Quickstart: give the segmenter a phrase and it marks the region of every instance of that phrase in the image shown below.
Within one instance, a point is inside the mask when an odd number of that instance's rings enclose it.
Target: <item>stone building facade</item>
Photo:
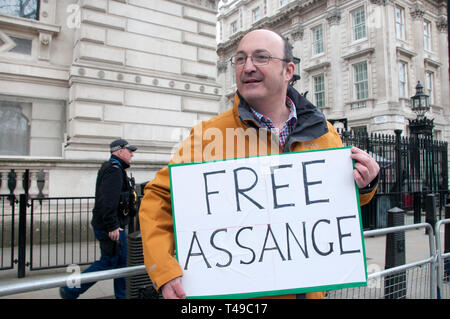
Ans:
[[[0,5],[0,150],[1,194],[8,193],[7,180],[12,168],[17,176],[16,194],[23,192],[21,177],[26,168],[30,170],[32,180],[30,195],[36,195],[40,191],[46,196],[93,196],[97,171],[101,162],[109,158],[109,143],[116,138],[124,138],[138,147],[130,171],[139,184],[152,179],[155,172],[168,161],[174,148],[196,122],[209,118],[220,111],[221,86],[217,83],[216,27],[217,1],[210,0],[34,0],[35,17],[15,14],[14,7],[24,2],[17,0],[5,0],[10,9]],[[45,179],[43,190],[39,190],[35,181]]]
[[[345,120],[350,129],[381,133],[393,134],[395,129],[402,129],[405,135],[409,134],[408,120],[417,117],[411,110],[411,96],[415,95],[415,88],[419,80],[423,84],[426,93],[430,95],[431,109],[427,116],[434,119],[434,137],[443,140],[450,140],[449,71],[447,1],[411,0],[363,0],[228,0],[219,8],[218,23],[218,80],[222,85],[224,94],[221,103],[222,109],[228,108],[236,88],[233,69],[229,61],[243,35],[251,29],[268,28],[276,31],[288,38],[293,47],[294,56],[300,58],[300,80],[294,85],[300,92],[307,93],[307,98],[321,108],[329,120]]]

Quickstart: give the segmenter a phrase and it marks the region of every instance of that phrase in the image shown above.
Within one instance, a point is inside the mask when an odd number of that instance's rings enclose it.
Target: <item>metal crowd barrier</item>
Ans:
[[[435,240],[432,226],[427,223],[418,223],[409,225],[399,226],[367,231],[364,232],[364,237],[375,237],[393,233],[424,228],[427,232],[429,240],[429,245],[430,257],[422,260],[416,261],[370,274],[368,276],[368,285],[364,287],[351,288],[328,291],[326,299],[373,299],[384,298],[388,299],[395,298],[408,298],[417,299],[426,298],[437,299],[437,283],[435,267],[436,263],[436,255]],[[419,271],[425,273],[421,279]],[[421,284],[427,287],[422,289]]]
[[[444,219],[437,222],[435,227],[437,255],[437,290],[438,298],[446,299],[450,299],[450,252],[445,252],[442,246],[441,239],[440,229],[442,225],[446,224],[450,224],[450,219]],[[446,246],[450,244],[448,242]],[[449,247],[445,247],[448,249]]]
[[[140,266],[135,266],[109,270],[86,273],[62,275],[45,278],[18,280],[14,282],[0,286],[0,297],[4,296],[33,291],[66,286],[70,283],[77,284],[81,284],[89,282],[94,282],[117,278],[134,276],[143,274],[146,272],[145,265],[138,265]]]
[[[374,273],[368,275],[368,286],[364,287],[352,288],[328,291],[326,299],[349,298],[385,298],[386,289],[381,278],[403,273],[412,269],[425,267],[424,285],[426,285],[429,292],[423,297],[432,299],[441,298],[450,298],[449,289],[449,278],[448,273],[444,278],[445,266],[444,262],[450,257],[450,253],[446,253],[442,252],[440,228],[443,224],[450,224],[450,219],[444,219],[435,224],[435,233],[433,227],[427,223],[423,223],[392,227],[367,231],[364,232],[364,237],[372,237],[386,235],[386,234],[419,229],[425,229],[429,239],[430,257],[422,260],[416,261],[399,266],[387,269]],[[93,282],[116,278],[133,276],[145,274],[146,270],[144,265],[140,265],[117,269],[80,274],[76,277],[72,274],[49,277],[30,280],[21,280],[0,286],[0,297],[10,295],[32,291],[60,287],[65,286],[74,279],[78,280],[80,284],[88,282]],[[408,292],[420,290],[422,288],[412,287],[404,287]],[[394,277],[394,286],[403,287],[401,281],[396,283]],[[410,277],[408,281],[417,284],[417,280],[412,280],[411,275],[407,274]],[[380,285],[373,287],[372,283],[377,280]],[[417,295],[412,294],[407,296],[409,298],[417,298]],[[384,280],[384,284],[388,281]]]

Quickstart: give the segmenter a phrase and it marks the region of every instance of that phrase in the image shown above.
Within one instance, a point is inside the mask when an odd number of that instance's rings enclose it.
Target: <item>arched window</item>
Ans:
[[[29,140],[30,132],[28,119],[22,114],[22,109],[19,103],[0,101],[0,155],[29,155]]]

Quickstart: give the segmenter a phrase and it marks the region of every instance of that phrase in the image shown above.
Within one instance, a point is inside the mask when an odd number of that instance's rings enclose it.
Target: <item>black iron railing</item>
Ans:
[[[385,205],[388,209],[396,206],[406,210],[414,210],[416,215],[420,215],[420,210],[424,210],[425,198],[428,194],[437,194],[439,210],[439,217],[442,218],[442,214],[448,195],[448,143],[427,138],[401,137],[401,130],[396,130],[394,135],[372,134],[363,133],[357,134],[351,131],[339,131],[344,145],[356,146],[366,151],[374,157],[380,165],[379,186],[375,198],[367,205],[363,207],[363,225],[365,229],[380,228],[384,218],[379,213],[385,211]]]

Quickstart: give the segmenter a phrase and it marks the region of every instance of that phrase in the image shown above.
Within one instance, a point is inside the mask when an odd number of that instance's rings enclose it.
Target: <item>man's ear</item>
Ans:
[[[289,82],[293,76],[295,71],[295,66],[293,62],[287,62],[285,66],[285,81],[286,79],[288,83]]]

